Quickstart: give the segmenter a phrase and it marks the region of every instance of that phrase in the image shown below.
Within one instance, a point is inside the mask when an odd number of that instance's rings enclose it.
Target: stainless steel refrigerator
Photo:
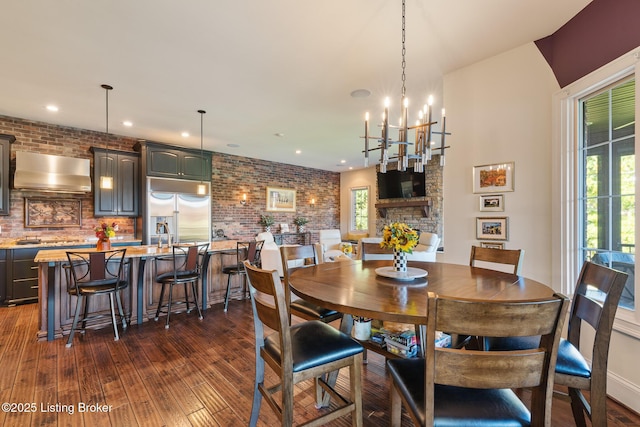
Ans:
[[[197,195],[197,188],[200,182],[194,181],[154,178],[147,178],[147,207],[146,211],[147,219],[146,224],[148,240],[147,244],[157,244],[160,237],[166,244],[168,232],[172,242],[206,242],[211,240],[211,212],[210,183],[206,182],[206,195]]]

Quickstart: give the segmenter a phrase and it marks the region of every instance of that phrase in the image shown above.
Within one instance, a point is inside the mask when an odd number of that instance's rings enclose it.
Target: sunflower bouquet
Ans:
[[[402,252],[412,253],[412,250],[418,243],[419,236],[417,231],[413,229],[404,223],[395,222],[389,225],[384,225],[382,240],[380,244],[381,248],[386,248]]]

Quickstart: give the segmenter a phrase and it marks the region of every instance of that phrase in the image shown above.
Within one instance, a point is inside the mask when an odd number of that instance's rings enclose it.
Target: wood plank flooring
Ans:
[[[172,315],[170,329],[166,330],[162,321],[130,326],[115,343],[110,328],[88,331],[84,337],[77,335],[72,349],[65,348],[66,339],[49,342],[36,342],[37,308],[36,304],[0,308],[0,401],[13,403],[18,412],[0,412],[0,425],[11,426],[246,426],[251,409],[255,355],[250,301],[230,301],[228,313],[224,313],[220,304],[206,311],[201,322],[194,313]],[[388,426],[388,385],[382,356],[369,352],[369,362],[363,369],[364,426]],[[316,411],[310,382],[296,387],[296,423],[308,418]],[[640,426],[640,416],[609,400],[609,426]],[[568,402],[555,398],[553,417],[553,426],[574,426]],[[262,404],[259,426],[273,426],[279,424],[267,404]],[[348,391],[347,371],[339,376],[339,387]],[[346,417],[330,424],[334,426],[351,426],[350,418]],[[403,425],[411,426],[410,420],[404,414]]]

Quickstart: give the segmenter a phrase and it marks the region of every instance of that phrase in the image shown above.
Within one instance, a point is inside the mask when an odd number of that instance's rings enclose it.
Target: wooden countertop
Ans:
[[[140,246],[119,246],[118,249],[127,248],[126,257],[134,258],[155,257],[155,256],[171,254],[172,252],[171,248],[158,248],[157,245],[142,245]],[[35,263],[50,262],[61,262],[67,260],[66,253],[68,249],[41,249],[36,255],[34,259]],[[213,253],[235,249],[238,241],[232,240],[225,240],[223,241],[211,241],[208,252]],[[90,251],[95,250],[95,248],[82,248],[81,251]]]

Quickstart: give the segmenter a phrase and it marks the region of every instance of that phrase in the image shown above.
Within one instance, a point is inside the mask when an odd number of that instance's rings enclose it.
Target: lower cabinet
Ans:
[[[5,270],[6,284],[6,293],[4,296],[4,303],[8,305],[37,302],[38,298],[38,267],[34,260],[36,254],[42,248],[27,248],[23,249],[14,249],[6,250],[6,266]]]

